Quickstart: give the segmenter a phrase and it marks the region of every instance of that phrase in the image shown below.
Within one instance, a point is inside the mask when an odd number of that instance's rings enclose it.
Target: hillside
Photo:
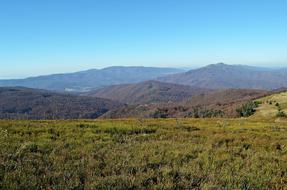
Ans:
[[[198,95],[209,90],[194,88],[187,86],[174,84],[155,81],[140,82],[142,83],[133,84],[117,85],[111,86],[94,91],[88,92],[83,95],[95,97],[105,98],[121,102],[128,104],[140,104],[161,103],[166,103],[179,102],[187,99],[194,95]]]
[[[180,118],[187,117],[237,117],[238,115],[236,109],[251,100],[263,97],[270,94],[270,92],[261,90],[235,89],[229,89],[227,90],[220,90],[208,92],[203,93],[199,95],[193,96],[188,100],[182,102],[176,103],[164,104],[142,105],[127,105],[118,109],[113,110],[106,113],[100,118],[141,118],[164,117],[172,118],[176,117]]]
[[[255,118],[268,119],[276,118],[274,119],[280,120],[285,119],[286,121],[287,115],[287,94],[286,90],[283,92],[281,92],[273,94],[269,96],[264,97],[257,100],[257,101],[261,103],[258,108],[257,107],[255,114],[251,117]],[[278,115],[278,114],[280,112],[284,114]]]
[[[198,69],[189,71],[188,72],[171,75],[159,78],[160,81],[173,83],[193,86],[193,87],[213,89],[227,89],[231,88],[254,89],[263,89],[267,90],[276,89],[287,86],[287,69],[275,70],[260,68],[253,67],[240,65],[228,65],[221,63],[217,64],[211,65]]]
[[[167,68],[140,67],[139,67],[110,67],[98,70],[96,69],[73,73],[65,74],[59,74],[43,76],[27,78],[28,79],[10,80],[0,80],[0,86],[20,86],[24,87],[41,89],[57,91],[87,91],[100,88],[106,86],[119,84],[134,83],[140,82],[153,79],[170,74],[181,72],[179,69]]]
[[[108,111],[112,109],[117,108],[123,104],[101,98],[83,97],[65,94],[52,93],[47,91],[31,89],[19,87],[6,88],[0,88],[0,119],[73,119],[88,118],[92,119],[100,116]]]
[[[270,92],[262,90],[240,89],[228,89],[226,90],[220,90],[213,92],[208,93],[197,96],[192,97],[192,98],[184,103],[187,107],[203,106],[204,107],[208,109],[215,110],[220,110],[224,112],[226,117],[234,117],[238,116],[236,110],[238,108],[249,101],[257,99],[268,95],[273,92]]]
[[[139,93],[137,85],[123,85],[119,86],[115,89],[109,89],[110,96],[114,94],[124,99],[114,98],[117,100],[110,100],[97,97],[79,96],[67,94],[54,93],[49,91],[24,88],[22,87],[0,88],[0,119],[80,119],[82,118],[89,119],[101,117],[102,118],[142,118],[165,117],[176,117],[180,118],[187,117],[237,117],[236,109],[246,102],[263,97],[272,93],[267,91],[257,90],[231,89],[227,90],[208,91],[200,89],[195,90],[189,87],[149,81],[140,84],[139,87],[143,89],[143,94]],[[107,94],[102,97],[114,99]],[[138,93],[140,94],[124,94],[124,92]],[[118,103],[122,100],[131,104]],[[150,86],[150,92],[145,88]]]

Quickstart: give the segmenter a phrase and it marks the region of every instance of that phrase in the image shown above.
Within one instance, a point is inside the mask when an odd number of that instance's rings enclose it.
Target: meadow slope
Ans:
[[[283,121],[276,121],[269,119],[262,119],[251,118],[247,119],[160,119],[138,120],[107,120],[57,121],[0,121],[0,189],[282,189],[287,187],[287,124]]]
[[[280,120],[284,120],[287,118],[285,117],[277,118],[277,113],[278,115],[279,110],[284,113],[286,114],[287,112],[287,92],[280,92],[282,93],[278,93],[268,96],[256,100],[262,104],[257,108],[256,112],[253,117],[254,118],[266,118]]]

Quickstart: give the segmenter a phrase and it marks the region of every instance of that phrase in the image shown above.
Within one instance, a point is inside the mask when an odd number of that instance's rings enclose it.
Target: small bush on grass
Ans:
[[[277,117],[286,117],[287,116],[285,112],[281,110],[277,112],[279,113],[276,114]]]
[[[254,109],[257,108],[259,105],[259,103],[257,102],[250,101],[248,102],[241,107],[236,110],[239,115],[239,116],[244,117],[248,117],[254,114],[256,110]]]

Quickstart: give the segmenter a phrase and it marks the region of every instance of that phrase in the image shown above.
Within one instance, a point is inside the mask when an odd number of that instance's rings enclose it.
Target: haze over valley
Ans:
[[[0,80],[1,90],[0,96],[1,104],[1,118],[24,119],[22,118],[41,119],[57,118],[60,119],[93,119],[101,117],[108,118],[150,118],[157,117],[157,112],[164,112],[162,117],[189,117],[196,107],[206,111],[215,112],[215,116],[226,117],[237,117],[241,115],[235,110],[247,102],[278,91],[277,90],[281,91],[287,87],[287,69],[270,69],[240,65],[229,65],[222,63],[209,65],[198,69],[186,71],[174,68],[136,67],[111,67],[99,70],[91,70],[74,73],[49,75],[16,80]]]
[[[56,91],[61,92],[81,92],[94,90],[114,85],[129,84],[139,83],[150,80],[158,81],[189,86],[196,88],[217,89],[240,88],[258,89],[271,90],[287,86],[287,68],[276,69],[269,68],[271,69],[241,65],[230,65],[222,63],[217,64],[213,64],[197,69],[186,71],[181,69],[173,68],[140,67],[110,67],[98,70],[96,69],[73,73],[48,75],[45,76],[31,77],[24,79],[4,80],[0,80],[0,86],[18,86]]]

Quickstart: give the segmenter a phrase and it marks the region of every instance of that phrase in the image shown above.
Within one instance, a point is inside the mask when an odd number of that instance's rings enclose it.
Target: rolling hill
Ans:
[[[104,114],[101,118],[151,118],[155,117],[168,118],[200,117],[237,117],[238,115],[236,109],[249,101],[269,95],[271,92],[266,91],[262,90],[238,89],[229,89],[227,90],[221,90],[206,92],[199,95],[193,96],[188,100],[176,103],[157,104],[137,105],[126,105],[118,109],[112,110]]]
[[[210,110],[219,110],[224,112],[225,116],[230,117],[235,117],[239,115],[236,111],[237,107],[238,108],[249,101],[258,99],[259,98],[266,96],[272,93],[272,92],[267,91],[263,90],[241,89],[227,89],[225,90],[217,90],[217,91],[199,95],[197,96],[191,97],[188,101],[184,102],[184,105],[190,108],[198,106],[200,106]]]
[[[179,102],[187,99],[194,95],[198,95],[204,92],[209,91],[205,89],[193,88],[189,86],[174,84],[155,81],[147,81],[143,82],[134,84],[127,84],[110,86],[108,87],[86,93],[83,95],[95,97],[105,98],[121,102],[128,104],[140,104],[161,103],[166,103]]]
[[[199,88],[218,89],[240,88],[245,89],[260,89],[269,90],[276,89],[287,86],[287,70],[285,69],[278,70],[253,67],[241,65],[230,65],[219,63],[220,64],[215,64],[183,73],[180,73],[159,78],[158,81],[180,84],[187,85]]]
[[[7,87],[2,87],[0,90],[0,119],[68,119],[93,119],[98,117],[110,110],[123,106],[120,103],[105,99],[100,98],[84,97],[77,96],[66,94],[53,93],[48,91],[31,89],[19,87],[15,87],[11,88]]]
[[[94,69],[80,72],[65,74],[57,74],[44,76],[34,77],[24,79],[12,80],[0,80],[0,86],[4,87],[17,86],[32,88],[49,90],[62,92],[65,91],[80,92],[87,91],[100,88],[106,86],[119,84],[134,83],[140,82],[153,79],[170,74],[182,72],[182,70],[170,68],[139,67],[108,67],[100,70]]]

